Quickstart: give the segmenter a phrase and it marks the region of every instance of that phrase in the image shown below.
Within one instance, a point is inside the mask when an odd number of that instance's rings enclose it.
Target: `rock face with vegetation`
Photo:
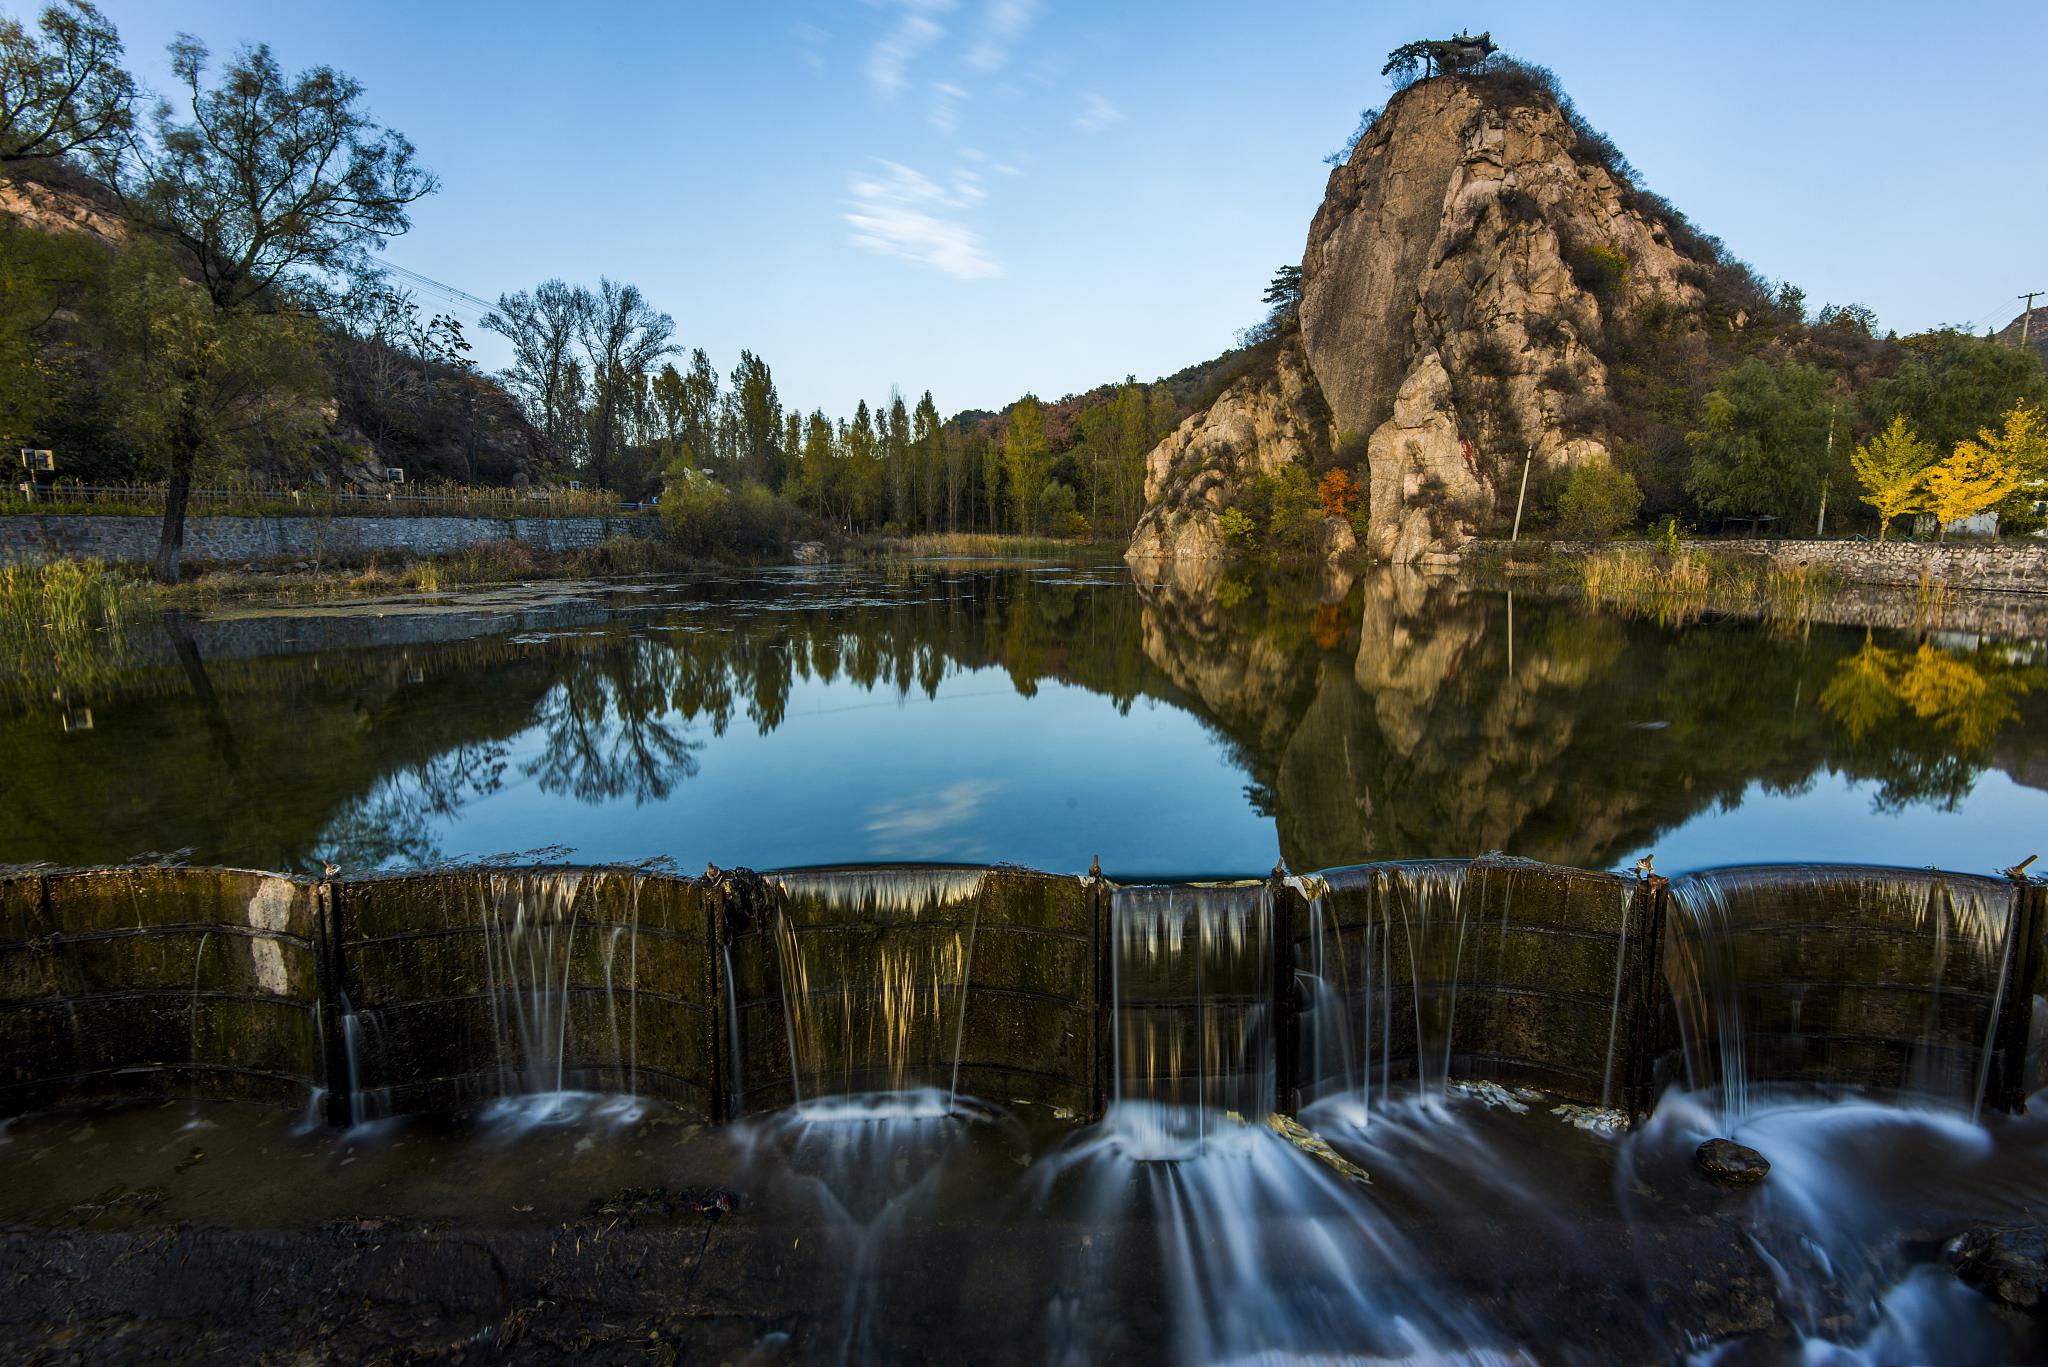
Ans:
[[[1145,510],[1132,537],[1129,558],[1146,561],[1204,561],[1222,558],[1227,548],[1217,526],[1221,513],[1234,502],[1247,480],[1292,465],[1312,467],[1327,460],[1334,443],[1334,427],[1297,335],[1282,340],[1270,362],[1229,383],[1215,402],[1184,420],[1145,457]]]
[[[1297,313],[1274,318],[1284,340],[1258,374],[1239,381],[1150,454],[1147,511],[1130,548],[1132,559],[1217,554],[1214,519],[1250,479],[1290,462],[1347,469],[1367,493],[1366,549],[1377,558],[1407,561],[1464,539],[1475,527],[1512,514],[1525,451],[1534,450],[1536,479],[1614,457],[1614,365],[1624,334],[1649,329],[1673,334],[1744,326],[1724,274],[1753,290],[1748,273],[1723,267],[1716,247],[1636,184],[1611,144],[1583,124],[1542,73],[1510,65],[1473,76],[1441,76],[1409,87],[1367,124],[1331,177],[1305,244]],[[1301,440],[1302,431],[1328,432],[1327,445]]]

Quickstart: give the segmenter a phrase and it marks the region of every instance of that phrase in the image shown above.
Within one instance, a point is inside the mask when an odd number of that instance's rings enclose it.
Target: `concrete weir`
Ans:
[[[1118,1086],[1118,993],[1139,1002],[1189,1081],[1291,1113],[1334,1098],[1369,1107],[1393,1090],[1499,1083],[1639,1118],[1675,1080],[1739,1095],[1752,1082],[1795,1081],[1929,1094],[1975,1109],[2017,1110],[2048,1078],[2048,885],[1909,870],[1811,866],[1725,870],[1669,883],[1494,857],[1373,865],[1247,883],[1138,889],[1015,868],[903,866],[681,876],[642,869],[485,866],[319,881],[253,871],[161,866],[0,872],[0,1115],[103,1095],[219,1096],[318,1106],[331,1125],[460,1107],[497,1097],[586,1093],[657,1098],[711,1123],[827,1097],[882,1092],[1035,1103],[1078,1117],[1100,1114]]]

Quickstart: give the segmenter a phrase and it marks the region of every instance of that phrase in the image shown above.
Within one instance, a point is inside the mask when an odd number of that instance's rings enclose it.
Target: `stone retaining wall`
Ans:
[[[184,554],[190,560],[225,562],[276,559],[334,560],[391,552],[420,556],[457,552],[485,542],[515,540],[548,551],[578,549],[623,536],[645,536],[656,523],[653,518],[622,516],[504,518],[343,516],[335,517],[196,516],[188,520]],[[112,563],[145,563],[154,560],[162,523],[154,517],[73,514],[0,516],[0,564],[32,563],[69,557],[89,557]]]
[[[1965,592],[1986,591],[2048,594],[2048,540],[2029,539],[1992,543],[1959,542],[1943,544],[1909,541],[1720,540],[1688,544],[1694,548],[1725,556],[1755,557],[1786,569],[1811,566],[1849,584],[1919,587],[1924,583]],[[1660,551],[1662,542],[1622,541],[1603,543],[1561,541],[1512,543],[1498,540],[1473,540],[1461,548],[1457,558],[1479,555],[1575,556],[1614,550]]]

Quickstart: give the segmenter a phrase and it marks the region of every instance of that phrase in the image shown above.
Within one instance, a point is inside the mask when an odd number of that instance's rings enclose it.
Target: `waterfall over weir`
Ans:
[[[1474,861],[1427,861],[1343,870],[1292,880],[1307,900],[1306,930],[1294,952],[1296,991],[1300,1001],[1298,1090],[1303,1113],[1330,1123],[1363,1126],[1375,1107],[1395,1100],[1437,1103],[1460,1078],[1529,1083],[1613,1109],[1644,1109],[1640,1075],[1649,1043],[1642,1019],[1652,948],[1645,886],[1612,876],[1572,874],[1494,855]]]
[[[1175,1157],[1200,1149],[1217,1117],[1258,1124],[1275,1108],[1276,1063],[1272,1028],[1275,930],[1271,890],[1264,883],[1230,886],[1117,889],[1111,899],[1113,1106],[1124,1142],[1139,1157]]]
[[[1751,1111],[1759,1088],[1824,1085],[1851,1078],[1861,1090],[1893,1093],[1979,1115],[1991,1085],[2023,1093],[2024,1037],[2000,1039],[2001,1025],[2023,1016],[2025,984],[2016,980],[2017,938],[2013,935],[2022,885],[2012,881],[1883,868],[1793,866],[1720,870],[1683,877],[1672,883],[1664,965],[1689,1085],[1713,1093],[1721,1112],[1737,1118]]]
[[[857,1118],[880,1111],[949,1114],[955,1109],[983,875],[981,870],[882,869],[771,875],[771,883],[782,895],[773,914],[775,954],[795,1104],[815,1116]]]

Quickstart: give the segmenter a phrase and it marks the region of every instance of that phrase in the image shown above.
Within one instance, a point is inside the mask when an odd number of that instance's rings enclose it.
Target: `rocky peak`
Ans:
[[[1613,335],[1644,318],[1691,319],[1702,301],[1700,282],[1720,267],[1698,238],[1633,184],[1613,147],[1583,126],[1540,74],[1510,65],[1498,70],[1425,80],[1396,95],[1331,175],[1304,249],[1298,352],[1315,387],[1314,412],[1327,414],[1335,460],[1363,451],[1371,519],[1367,550],[1377,558],[1407,561],[1464,539],[1471,527],[1511,509],[1526,450],[1542,470],[1609,459],[1612,440],[1603,423]],[[1152,455],[1169,472],[1156,482],[1166,503],[1147,512],[1152,527],[1201,517],[1199,507],[1174,500],[1175,478],[1193,449],[1182,434],[1209,421],[1198,413]],[[1269,468],[1280,453],[1264,448],[1239,462],[1242,469]],[[1132,555],[1155,554],[1159,540],[1142,525]],[[1225,466],[1201,496],[1208,503],[1240,468]],[[1176,545],[1201,551],[1205,539],[1184,534]],[[1244,401],[1228,392],[1218,406]]]

